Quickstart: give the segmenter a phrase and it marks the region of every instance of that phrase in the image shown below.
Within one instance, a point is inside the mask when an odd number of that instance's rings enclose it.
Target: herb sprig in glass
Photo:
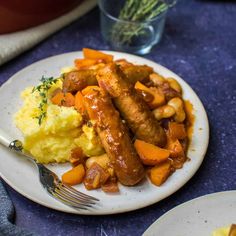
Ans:
[[[145,22],[153,19],[159,15],[163,12],[166,11],[169,6],[164,0],[126,0],[124,5],[120,12],[118,17],[121,21],[116,23],[113,27],[111,34],[111,38],[114,44],[119,45],[131,45],[133,38],[143,34],[145,34],[144,25],[140,24],[135,24],[132,22]],[[173,0],[173,5],[175,2]]]
[[[41,125],[43,120],[46,116],[46,112],[48,101],[48,92],[49,90],[52,86],[54,84],[59,80],[59,78],[49,77],[48,78],[43,76],[42,77],[40,80],[42,82],[40,85],[36,86],[32,89],[32,93],[34,93],[36,91],[38,92],[41,98],[38,108],[39,108],[39,115],[34,118],[38,119],[38,124]]]

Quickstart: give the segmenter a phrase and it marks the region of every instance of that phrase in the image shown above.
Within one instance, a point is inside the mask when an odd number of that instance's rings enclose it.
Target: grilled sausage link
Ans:
[[[107,65],[103,68],[98,71],[97,75],[97,79],[100,87],[104,88],[108,93],[112,96],[116,106],[125,120],[127,121],[128,125],[136,136],[138,138],[146,142],[163,147],[166,143],[166,137],[165,133],[163,129],[159,124],[152,113],[149,109],[147,105],[134,89],[132,85],[125,78],[125,76],[119,68],[114,64],[112,63]]]
[[[149,81],[149,75],[153,73],[153,68],[150,67],[146,65],[135,65],[123,59],[115,61],[115,64],[118,65],[121,70],[125,75],[127,79],[130,83],[135,84],[137,81],[144,82],[148,79]]]
[[[65,74],[65,77],[63,83],[63,91],[66,92],[71,92],[73,93],[78,91],[81,90],[87,86],[92,85],[97,85],[96,75],[97,71],[98,70],[92,69],[82,69],[84,70],[73,71]],[[130,83],[135,84],[139,79],[139,81],[143,81],[148,78],[148,77],[152,72],[153,74],[153,70],[152,68],[145,65],[134,65],[124,60],[119,60],[121,61],[117,61],[117,63],[120,67],[123,72],[126,76],[127,79]]]
[[[88,93],[84,96],[84,100],[85,106],[91,120],[95,121],[96,130],[100,138],[106,152],[109,157],[114,168],[116,174],[120,182],[125,185],[131,186],[137,184],[143,178],[145,174],[143,166],[136,152],[128,134],[120,118],[119,114],[114,107],[110,98],[104,93],[103,94],[101,90],[98,86],[98,89],[93,89],[93,91]]]
[[[69,92],[74,93],[81,90],[87,86],[90,85],[95,85],[97,84],[96,75],[96,70],[85,69],[85,70],[72,71],[67,73],[64,75],[63,86],[63,92]]]

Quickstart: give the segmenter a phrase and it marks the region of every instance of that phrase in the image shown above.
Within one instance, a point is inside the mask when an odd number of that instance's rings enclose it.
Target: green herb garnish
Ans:
[[[41,100],[38,107],[40,112],[38,116],[34,117],[37,119],[38,119],[38,124],[41,125],[43,120],[46,116],[46,110],[48,102],[48,91],[54,83],[55,83],[60,79],[58,78],[49,77],[49,78],[42,76],[43,77],[39,80],[42,82],[40,85],[36,86],[32,89],[32,93],[33,93],[37,90],[41,98]]]
[[[140,24],[134,24],[131,22],[144,22],[152,19],[156,17],[163,12],[168,9],[168,4],[163,0],[126,0],[125,4],[121,10],[118,18],[124,22],[118,22],[114,25],[112,29],[111,36],[112,42],[118,45],[131,45],[133,38],[141,35],[145,33],[144,25]]]

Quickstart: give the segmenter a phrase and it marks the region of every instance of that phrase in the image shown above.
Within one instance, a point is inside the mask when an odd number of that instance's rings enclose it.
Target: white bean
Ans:
[[[175,114],[175,110],[172,106],[168,105],[164,105],[164,106],[159,107],[154,110],[153,109],[153,113],[156,119],[159,120],[163,119],[164,118],[168,118],[174,115]]]
[[[183,100],[178,97],[174,97],[176,98],[172,98],[168,103],[168,105],[172,106],[175,110],[175,113],[174,118],[176,122],[183,122],[185,120],[186,116],[184,109],[184,105]]]
[[[162,76],[156,73],[153,73],[149,75],[150,80],[156,85],[158,86],[159,85],[163,84],[165,82],[165,78]]]
[[[167,80],[171,88],[172,88],[178,92],[181,93],[182,91],[180,84],[173,78],[168,78],[165,80]]]

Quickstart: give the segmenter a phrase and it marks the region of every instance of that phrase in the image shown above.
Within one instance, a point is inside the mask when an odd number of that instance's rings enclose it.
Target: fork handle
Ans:
[[[8,148],[18,153],[23,154],[29,157],[25,151],[24,151],[22,142],[19,140],[13,140],[12,142],[12,140],[6,132],[4,132],[1,128],[0,131],[0,143],[7,147]]]
[[[0,129],[0,143],[2,144],[11,150],[19,154],[24,156],[29,160],[35,164],[37,164],[37,163],[32,157],[29,153],[24,150],[22,142],[19,140],[12,140],[7,133]]]
[[[0,130],[0,143],[7,147],[9,147],[10,144],[12,139],[11,139],[7,133],[1,129]]]

